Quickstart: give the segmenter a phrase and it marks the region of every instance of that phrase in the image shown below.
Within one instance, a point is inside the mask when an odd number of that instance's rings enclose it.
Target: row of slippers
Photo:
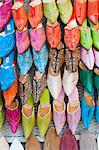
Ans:
[[[43,9],[44,7],[44,15],[51,24],[52,22],[52,24],[56,22],[58,18],[59,13],[60,13],[60,17],[63,23],[66,24],[68,23],[72,15],[73,9],[73,8],[72,4],[70,0],[64,0],[60,1],[58,0],[56,4],[55,0],[46,1],[46,0],[43,1],[43,7],[42,6],[42,1],[40,0],[38,1],[36,0],[32,2],[31,1],[29,5],[28,16],[27,16],[23,2],[21,2],[15,1],[13,8],[12,6],[12,11],[16,26],[19,30],[22,30],[26,24],[28,19],[29,19],[30,25],[31,23],[32,28],[36,28],[37,26],[40,22],[43,16]],[[77,21],[78,21],[81,25],[87,16],[94,24],[97,24],[99,17],[99,10],[98,6],[99,2],[95,0],[92,2],[89,0],[88,1],[88,15],[86,15],[87,11],[87,1],[83,1],[77,2],[77,0],[75,0],[74,3],[74,10],[76,14]],[[95,14],[94,11],[94,6],[96,6],[95,9]],[[21,17],[19,18],[18,14],[20,14]],[[80,15],[78,17],[78,11]],[[51,13],[53,10],[53,14]],[[69,12],[68,10],[69,7]],[[81,14],[84,13],[83,15]],[[22,21],[23,19],[23,23]],[[22,12],[24,13],[21,13]]]
[[[51,122],[52,118],[51,106],[50,101],[50,95],[48,89],[45,89],[41,97],[40,98],[40,104],[38,108],[37,117],[37,123],[38,127],[41,137],[44,137]],[[81,115],[80,105],[78,91],[76,87],[72,95],[70,96],[69,97],[69,101],[67,107],[67,111],[68,111],[67,115],[69,126],[73,133],[74,134],[78,125]],[[62,90],[57,100],[54,100],[53,105],[53,118],[58,136],[61,132],[63,127],[64,127],[66,120],[66,105],[64,101],[65,94],[63,90]],[[33,97],[31,96],[27,101],[27,103],[22,106],[22,124],[25,137],[27,139],[30,135],[33,129],[35,122],[35,115],[33,103]],[[16,132],[19,125],[20,119],[21,119],[20,114],[19,105],[18,100],[14,100],[10,106],[5,106],[6,108],[6,117],[8,122],[9,122],[11,129],[11,130],[14,134]],[[0,114],[1,118],[0,126],[2,127],[4,120],[5,116],[4,114],[4,110],[2,100],[1,103],[1,110]],[[75,123],[74,121],[74,116],[76,119]],[[74,96],[75,94],[75,98],[71,98]]]
[[[43,16],[43,9],[44,7],[44,14],[46,17],[52,24],[56,22],[60,11],[60,17],[63,23],[66,24],[68,23],[72,15],[73,9],[73,8],[72,4],[70,0],[58,0],[57,2],[57,6],[55,0],[46,1],[46,0],[43,1],[43,7],[42,6],[42,2],[41,0],[37,1],[37,0],[30,2],[28,16],[27,15],[23,1],[15,1],[13,6],[12,8],[12,4],[11,0],[9,1],[3,1],[1,7],[0,5],[1,17],[2,19],[0,26],[0,29],[4,28],[8,21],[11,19],[12,13],[15,21],[16,26],[19,30],[23,30],[23,29],[27,22],[27,20],[28,18],[30,23],[32,27],[32,28],[36,28],[37,26],[40,22]],[[99,7],[98,9],[99,1],[97,0],[93,0],[95,1],[88,0],[88,11],[87,8],[87,0],[80,1],[74,0],[74,10],[76,14],[76,18],[79,24],[82,24],[86,17],[86,16],[95,24],[97,24],[99,17]],[[53,12],[53,13],[50,12],[54,11]],[[4,17],[2,17],[2,16],[6,16]],[[69,12],[68,10],[69,7]],[[95,12],[94,10],[95,8]],[[5,11],[6,10],[8,11]]]
[[[73,150],[71,149],[78,150],[86,150],[84,149],[89,150],[89,149],[92,150],[98,150],[99,148],[99,135],[96,139],[96,136],[92,133],[88,131],[87,130],[83,132],[80,136],[80,138],[79,145],[76,139],[72,134],[70,130],[67,128],[65,131],[63,136],[61,137],[56,134],[55,129],[54,127],[51,127],[48,131],[46,135],[45,142],[44,140],[44,145],[43,149],[46,150]],[[19,140],[16,137],[13,141],[10,147],[9,146],[9,145],[6,140],[5,137],[1,137],[0,140],[0,149],[5,150],[42,150],[42,146],[41,144],[36,137],[32,134],[31,135],[27,141],[26,140],[25,149],[23,146]],[[97,143],[96,141],[97,138]]]
[[[65,55],[64,54],[64,47],[62,43],[60,43],[59,48],[60,50],[57,59],[56,57],[54,58],[55,51],[52,49],[50,49],[49,58],[50,56],[50,60],[49,71],[51,75],[52,73],[54,77],[55,75],[55,71],[57,76],[59,75],[60,77],[60,69],[64,62],[64,57],[65,57],[66,69],[71,74],[76,74],[76,73],[78,69],[78,64],[80,60],[80,53],[79,48],[72,52],[72,60],[71,57],[71,53],[67,48],[65,52],[67,54]],[[14,57],[14,51],[13,51],[6,57],[4,57],[3,62],[0,69],[2,70],[1,73],[2,73],[1,78],[1,84],[2,90],[6,90],[8,88],[14,83],[15,79],[15,71],[13,63]],[[28,57],[27,55],[26,59],[25,58],[24,56],[23,59],[27,61],[25,62],[24,60],[23,66],[21,61],[20,63],[20,59],[17,60],[19,60],[18,63],[21,69],[21,73],[23,69],[23,72],[27,73],[31,67],[33,62],[32,58],[32,55],[29,55],[30,56],[31,56],[29,60],[31,60],[27,62]],[[93,74],[93,71],[91,70],[89,70],[85,67],[87,66],[91,66],[91,64],[94,65],[94,59],[93,57],[95,56],[95,64],[98,64],[99,61],[98,60],[97,55],[93,55],[89,60],[88,63],[85,61],[84,60],[85,57],[81,58],[83,62],[84,62],[86,66],[82,65],[84,66],[83,69],[88,71],[85,72],[90,72],[90,74]],[[46,66],[46,62],[47,63],[43,57],[40,62],[43,62],[41,63],[42,65]],[[40,64],[38,63],[36,63],[36,65],[39,71],[39,67],[42,68]],[[90,84],[93,86],[93,80],[92,78]],[[97,68],[95,73],[97,74],[98,68]],[[82,79],[81,82],[83,82],[83,86],[85,84]],[[6,71],[6,73],[4,76],[4,71]],[[65,83],[65,79],[63,83],[64,85]],[[93,75],[89,77],[92,77],[93,79]],[[66,91],[65,90],[67,96],[68,95]],[[34,61],[38,60],[38,59],[34,59],[36,60]],[[45,67],[43,68],[45,71]],[[60,78],[59,76],[59,80],[61,80]],[[78,79],[77,77],[77,81],[78,83]],[[86,56],[88,59],[87,55]],[[8,81],[9,78],[9,83]],[[39,57],[39,61],[40,59]],[[31,63],[29,62],[31,61]],[[95,54],[95,51],[94,52]],[[90,65],[89,64],[90,62]],[[88,84],[89,86],[89,83]],[[60,89],[61,91],[61,88]],[[89,90],[90,92],[90,89]]]
[[[53,119],[58,136],[61,132],[63,127],[64,127],[67,117],[67,120],[69,127],[74,135],[75,133],[82,114],[82,119],[82,120],[84,124],[85,128],[89,128],[91,121],[92,120],[94,115],[94,110],[96,113],[96,120],[98,124],[99,122],[99,117],[98,119],[99,113],[99,105],[98,107],[99,101],[99,96],[98,94],[96,99],[94,99],[94,88],[90,93],[85,87],[84,89],[84,93],[82,94],[81,107],[80,109],[80,106],[78,90],[76,87],[70,96],[68,96],[67,113],[66,112],[66,105],[64,99],[65,94],[63,90],[61,92],[58,98],[53,100]],[[44,137],[49,126],[51,121],[52,115],[51,110],[50,97],[48,89],[45,89],[41,97],[40,98],[40,104],[38,108],[37,117],[37,123],[39,131],[41,136]],[[35,122],[35,116],[33,104],[33,97],[31,96],[27,101],[27,103],[22,106],[22,122],[25,138],[27,139],[30,135],[34,126]],[[14,101],[10,106],[6,106],[6,117],[10,125],[12,132],[14,133],[17,131],[18,125],[20,121],[20,112],[18,106],[18,101]],[[2,119],[1,122],[1,128],[4,121],[4,110],[2,106],[2,101],[1,103],[1,114],[0,114]]]
[[[91,35],[91,32],[82,31],[81,34],[81,46],[82,44],[81,51],[81,58],[82,60],[89,69],[92,70],[95,62],[95,63],[98,68],[99,64],[98,57],[99,53],[97,48],[93,48],[93,51],[92,49],[92,45],[93,43]],[[32,48],[34,58],[34,62],[37,68],[40,72],[43,72],[46,67],[48,60],[48,50],[46,46],[44,38],[41,37],[44,35],[45,38],[45,34],[41,34],[40,37],[35,40],[33,40],[33,50]],[[17,48],[19,52],[18,56],[18,61],[20,69],[21,71],[22,67],[21,68],[22,64],[26,64],[22,61],[20,61],[24,59],[28,60],[27,63],[28,66],[29,64],[29,69],[31,68],[32,64],[32,58],[30,50],[30,47],[27,51],[27,47],[28,48],[30,43],[28,35],[28,31],[26,30],[25,32],[17,34]],[[14,28],[14,23],[12,19],[11,19],[7,26],[6,25],[5,31],[10,33],[5,36],[1,34],[1,43],[4,43],[2,44],[1,45],[1,49],[4,49],[4,51],[1,51],[0,56],[0,57],[4,57],[10,53],[15,46]],[[54,54],[59,55],[58,53],[60,53],[62,60],[64,59],[64,51],[61,49],[64,49],[64,47],[61,42],[59,43],[58,41],[57,45],[58,44],[56,48],[50,48],[50,53],[54,55],[53,56],[49,54],[50,56],[55,57]],[[32,39],[36,39],[34,37],[39,35],[40,34],[36,32],[44,33],[44,30],[41,24],[39,30],[34,29],[33,34]],[[98,32],[95,32],[97,33],[93,34],[94,45],[97,45],[97,46],[94,47],[98,47],[97,43],[98,43],[98,38],[95,37],[97,36],[98,37]],[[73,43],[69,42],[71,37],[66,37],[68,40],[66,44],[69,48],[67,51],[71,50],[70,46]],[[76,52],[72,53],[73,52],[66,53],[69,55],[76,55],[75,57],[77,57],[77,51],[78,48],[74,47]],[[38,63],[42,63],[42,67],[39,67]],[[21,73],[24,75],[26,74],[26,70],[24,74],[23,70]],[[6,29],[10,26],[11,27],[10,30]],[[21,37],[26,37],[25,40],[21,41],[23,39],[25,39]],[[23,54],[20,54],[20,51],[21,49],[22,51],[21,53],[24,52]],[[38,52],[38,46],[40,51],[38,54],[37,50]],[[30,57],[30,61],[29,62],[28,57]],[[84,23],[85,25],[86,23],[86,19]],[[78,40],[78,42],[75,46],[80,42]],[[42,60],[39,62],[38,59]],[[4,44],[7,42],[9,44]],[[53,40],[50,42],[53,43]],[[69,35],[68,33],[66,36]],[[87,27],[88,26],[84,27],[87,28]],[[59,51],[57,50],[58,48],[59,50]],[[41,40],[43,39],[44,41]],[[89,60],[91,59],[92,61]],[[87,37],[87,41],[86,39]],[[94,54],[93,52],[94,50]],[[86,60],[87,58],[87,62]],[[54,61],[53,63],[55,63]],[[61,41],[61,38],[60,39]],[[80,49],[79,50],[80,52]],[[54,51],[56,52],[53,52]]]
[[[60,68],[61,67],[60,62],[59,67],[57,64],[57,69],[55,70],[55,66],[53,64],[49,66],[48,76],[47,77],[47,82],[46,80],[46,76],[45,72],[41,73],[40,74],[38,70],[33,78],[33,92],[34,101],[38,100],[37,101],[38,103],[39,96],[36,99],[36,95],[38,95],[42,94],[42,92],[46,86],[46,83],[49,83],[47,84],[52,96],[56,99],[58,97],[62,87],[61,75]],[[1,74],[2,83],[4,91],[5,99],[13,99],[10,101],[14,101],[13,100],[17,93],[18,90],[17,77],[15,81],[15,70],[13,64],[12,65],[13,59],[13,53],[15,52],[12,52],[5,60],[4,58],[3,68],[1,65],[2,71],[2,76]],[[73,88],[77,85],[78,79],[78,61],[76,57],[75,58],[75,62],[77,62],[72,68],[76,69],[72,71],[74,71],[75,72],[70,71],[71,67],[71,65],[69,66],[70,63],[67,63],[68,61],[66,63],[66,67],[64,69],[63,80],[63,84],[64,90],[67,96],[71,94],[73,90]],[[98,72],[98,68],[94,69],[94,73],[93,75],[93,70],[88,70],[88,68],[82,63],[80,63],[80,80],[83,86],[85,86],[88,90],[90,93],[93,87],[93,82],[94,80],[94,85],[96,89],[98,89],[98,85],[97,83],[99,74]],[[25,81],[24,77],[21,76],[19,80],[22,80],[22,77],[24,81]],[[12,96],[11,96],[10,92],[13,88],[13,92]],[[30,92],[32,88],[32,87],[29,83],[30,87]],[[8,63],[6,63],[6,59],[7,60],[9,59]],[[26,75],[25,78],[28,78],[28,75]],[[36,88],[37,84],[39,85],[38,88]],[[57,71],[56,70],[58,71],[56,73],[53,71]],[[24,65],[22,66],[24,70]],[[4,73],[6,70],[6,74]],[[74,80],[75,78],[75,82],[73,82]],[[9,97],[9,93],[10,95],[11,97]],[[23,83],[24,85],[24,82],[20,82]],[[68,69],[68,70],[66,69],[67,67]],[[32,94],[32,92],[29,93]],[[9,103],[10,105],[11,103],[11,102]],[[8,81],[9,78],[9,83]],[[21,91],[20,94],[22,93]],[[9,74],[8,72],[9,70]],[[68,81],[67,79],[68,77]],[[43,88],[42,86],[43,84]],[[9,66],[11,67],[8,67]],[[56,89],[53,89],[54,88]]]

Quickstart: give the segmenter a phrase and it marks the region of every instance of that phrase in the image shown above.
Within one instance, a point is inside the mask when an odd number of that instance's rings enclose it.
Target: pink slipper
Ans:
[[[10,0],[2,0],[1,2],[0,0],[1,5],[0,3],[0,30],[2,30],[7,24],[10,20],[12,16],[12,12],[11,7],[12,9],[12,1]],[[10,28],[10,30],[11,30],[11,29]]]
[[[43,25],[41,23],[36,27],[38,28],[32,29],[30,30],[30,34],[31,44],[35,51],[40,51],[42,48],[46,40],[46,37]]]
[[[16,42],[18,53],[20,54],[26,51],[28,48],[30,44],[30,42],[28,33],[28,29],[26,26],[22,31],[16,30]]]
[[[94,55],[95,63],[98,68],[99,66],[99,51],[94,48],[93,47]]]
[[[77,127],[81,117],[81,111],[79,99],[79,96],[77,87],[75,87],[72,93],[68,98],[69,100],[67,106],[67,119],[69,126],[69,127],[71,130],[73,134],[75,134]]]
[[[62,130],[62,128],[63,128],[66,121],[66,114],[65,113],[66,109],[66,105],[64,101],[65,94],[63,89],[62,89],[58,98],[58,99],[53,101],[53,120],[55,125],[56,131],[58,136]]]
[[[77,84],[78,80],[78,71],[74,72],[69,72],[71,71],[66,70],[66,66],[64,69],[63,80],[63,87],[66,94],[68,96],[72,93],[74,89]]]
[[[81,58],[81,59],[86,66],[87,66],[89,70],[92,70],[94,66],[94,56],[93,49],[91,48],[88,50],[84,49],[86,48],[81,47],[81,52],[80,50]]]
[[[17,99],[16,101],[11,104],[10,106],[6,106],[6,115],[7,121],[8,121],[11,128],[12,133],[15,133],[16,132],[19,125],[20,120],[21,118],[19,108],[19,104]]]

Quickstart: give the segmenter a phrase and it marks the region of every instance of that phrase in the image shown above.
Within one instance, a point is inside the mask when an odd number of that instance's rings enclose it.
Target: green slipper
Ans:
[[[72,15],[73,10],[73,6],[72,5],[71,0],[61,0],[61,2],[59,1],[58,3],[58,0],[57,1],[57,3],[58,9],[60,13],[60,18],[63,23],[66,24],[68,23]]]
[[[93,87],[93,70],[88,70],[86,66],[81,62],[80,61],[79,68],[80,66],[79,73],[80,77],[80,81],[85,88],[90,92],[92,91]]]
[[[81,39],[80,40],[80,44],[85,48],[88,50],[92,47],[93,43],[93,40],[91,34],[91,30],[87,25],[87,20],[86,18],[80,29]]]
[[[37,123],[38,127],[41,137],[44,137],[49,127],[51,121],[52,115],[51,111],[50,96],[48,89],[46,88],[43,93],[41,97],[40,98],[40,104],[38,110],[37,119]]]
[[[28,136],[30,136],[35,123],[34,107],[33,104],[33,97],[31,96],[27,101],[27,103],[22,106],[22,123],[24,134],[24,135],[26,139],[30,137]]]
[[[56,4],[55,0],[50,0],[50,2],[46,2],[46,0],[43,0],[43,1],[44,15],[51,24],[52,22],[52,24],[56,22],[59,14],[58,9],[56,5]]]
[[[2,128],[5,118],[5,114],[3,104],[2,98],[2,94],[0,92],[0,128]]]
[[[99,51],[99,23],[93,27],[92,30],[92,34],[94,47],[98,49]]]
[[[99,91],[99,69],[98,68],[94,68],[94,84],[95,88]]]

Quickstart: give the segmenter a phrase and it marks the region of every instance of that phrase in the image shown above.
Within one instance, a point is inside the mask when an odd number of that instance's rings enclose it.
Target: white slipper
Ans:
[[[10,147],[10,150],[24,150],[24,149],[20,141],[16,138],[15,138]]]
[[[47,85],[51,94],[54,99],[57,99],[61,91],[62,87],[61,74],[61,72],[59,72],[57,76],[56,74],[55,76],[50,74],[50,72],[48,72],[47,81]]]
[[[4,136],[3,135],[0,139],[0,150],[9,150],[9,145],[6,140]]]
[[[74,89],[77,84],[78,80],[78,71],[76,72],[72,72],[71,74],[71,72],[66,70],[66,68],[65,66],[63,77],[63,87],[66,94],[68,96],[72,93]]]

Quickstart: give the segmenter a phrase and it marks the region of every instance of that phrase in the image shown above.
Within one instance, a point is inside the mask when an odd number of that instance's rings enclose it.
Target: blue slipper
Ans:
[[[96,110],[95,113],[96,121],[99,125],[99,89],[97,92],[96,100],[95,98],[96,104]]]
[[[48,50],[46,46],[46,45],[45,43],[40,52],[37,52],[33,49],[32,48],[33,54],[34,63],[39,72],[42,73],[44,72],[48,61]]]
[[[93,88],[91,92],[90,92],[85,88],[84,87],[84,92],[82,96],[81,104],[82,116],[82,120],[84,124],[85,128],[89,128],[90,125],[93,118],[95,109],[94,94],[94,90]]]
[[[27,51],[21,54],[18,54],[17,57],[17,62],[20,69],[20,71],[23,77],[24,76],[27,74],[31,67],[33,63],[33,60],[32,55],[30,49],[27,50]]]
[[[15,31],[14,27],[14,23],[13,19],[11,19],[4,29],[4,31],[0,33],[0,58],[7,56],[12,50],[15,46],[15,36],[14,31]]]
[[[1,66],[0,70],[0,74],[1,88],[3,91],[8,89],[14,82],[16,78],[15,70],[13,62],[14,60],[14,51],[12,51],[8,56],[3,58],[3,64]]]

